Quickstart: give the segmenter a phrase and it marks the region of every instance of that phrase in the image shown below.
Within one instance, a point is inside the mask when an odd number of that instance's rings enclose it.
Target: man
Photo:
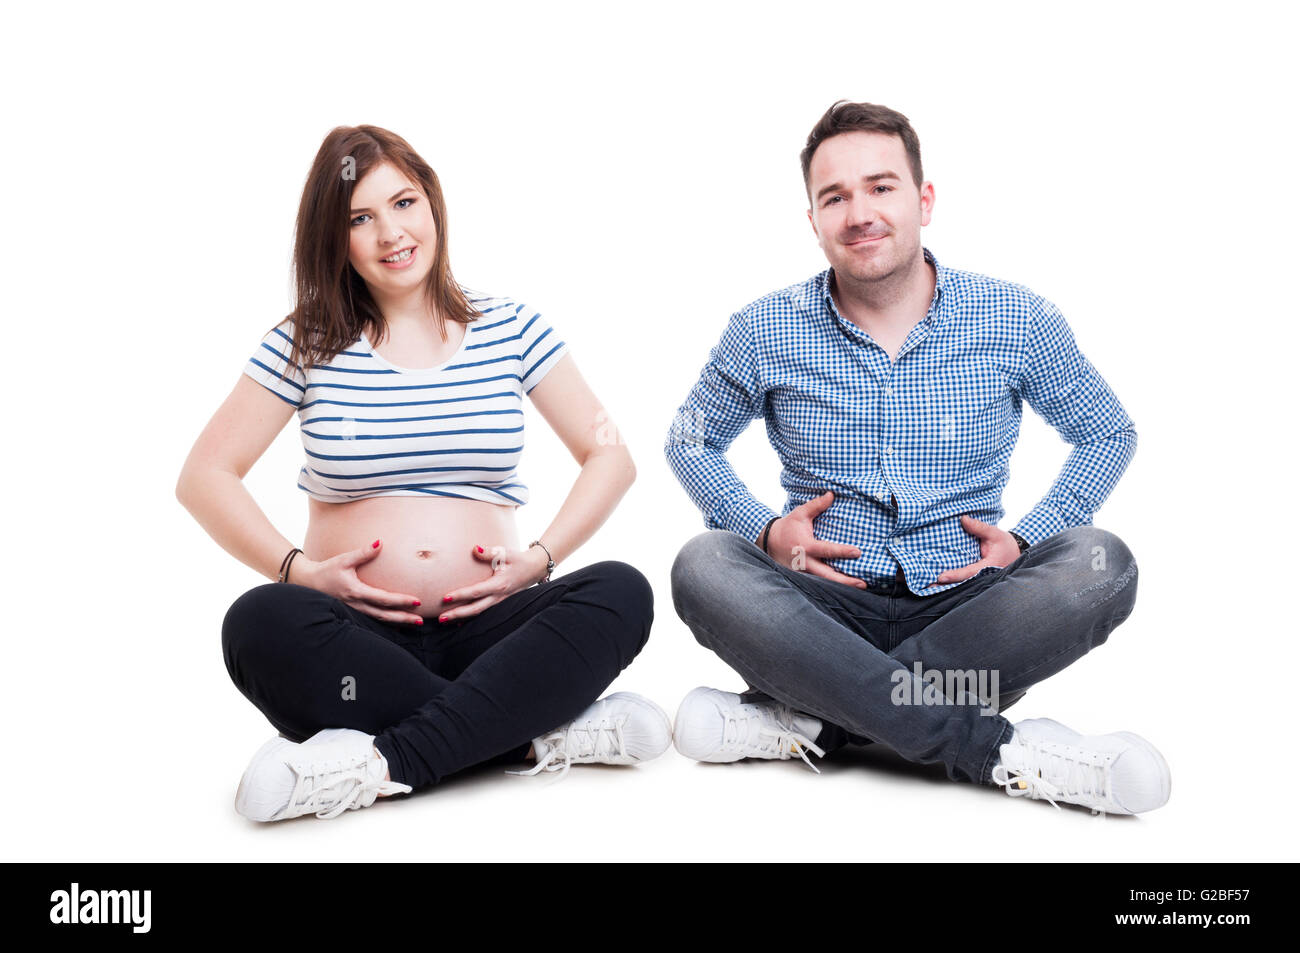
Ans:
[[[808,281],[765,296],[734,315],[668,433],[666,458],[710,528],[684,545],[671,570],[675,609],[697,638],[747,680],[746,696],[700,687],[685,698],[676,717],[675,744],[687,757],[709,761],[818,755],[847,743],[884,742],[911,762],[944,764],[950,778],[1002,785],[1010,794],[1087,805],[1097,812],[1138,814],[1168,801],[1170,773],[1158,750],[1133,733],[1083,736],[1049,719],[1009,723],[998,711],[1102,642],[1133,611],[1138,568],[1123,540],[1089,524],[1135,453],[1136,432],[1120,401],[1079,350],[1059,309],[1023,286],[945,267],[920,242],[920,228],[930,222],[936,193],[922,175],[919,142],[906,117],[880,105],[838,102],[817,123],[801,156],[811,225],[831,267]],[[1024,400],[1074,447],[1048,494],[1009,533],[997,527]],[[780,517],[753,497],[723,456],[733,440],[760,414],[780,460],[787,501]]]

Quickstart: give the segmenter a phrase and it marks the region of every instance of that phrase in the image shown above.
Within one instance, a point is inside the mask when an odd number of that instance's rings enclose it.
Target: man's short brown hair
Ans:
[[[856,103],[840,100],[831,106],[815,125],[801,154],[801,162],[806,191],[810,189],[809,175],[812,158],[819,145],[827,139],[839,134],[856,131],[877,132],[899,136],[903,143],[909,163],[912,178],[918,189],[924,181],[921,161],[919,141],[906,116],[885,106],[868,103]]]

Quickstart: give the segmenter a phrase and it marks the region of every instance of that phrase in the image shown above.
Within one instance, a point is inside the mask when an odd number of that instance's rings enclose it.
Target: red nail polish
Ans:
[[[380,544],[380,542],[381,541],[377,540],[372,544],[372,548],[377,548]]]
[[[452,597],[449,595],[445,596],[444,595],[443,602],[445,603],[451,601],[452,601]]]
[[[483,553],[484,552],[483,547],[480,546],[476,547],[479,553]]]
[[[439,620],[440,623],[448,621],[446,616],[441,616],[440,615]]]
[[[417,625],[423,625],[424,621],[422,618],[415,623]]]
[[[413,602],[413,607],[417,607],[421,605],[421,603],[418,599]]]

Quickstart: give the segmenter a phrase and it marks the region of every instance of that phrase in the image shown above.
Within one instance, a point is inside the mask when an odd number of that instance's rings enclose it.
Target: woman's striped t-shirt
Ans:
[[[317,501],[342,502],[377,496],[447,496],[486,501],[504,505],[522,505],[529,500],[528,488],[515,477],[524,442],[522,400],[568,352],[565,343],[539,313],[510,299],[470,296],[469,301],[482,315],[467,326],[460,350],[439,367],[415,370],[397,368],[376,353],[364,333],[326,365],[289,366],[293,328],[289,318],[267,334],[243,372],[298,409],[306,460],[297,485]]]

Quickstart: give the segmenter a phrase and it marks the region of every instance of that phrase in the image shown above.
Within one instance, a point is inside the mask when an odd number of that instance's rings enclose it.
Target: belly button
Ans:
[[[428,559],[432,557],[433,553],[429,550],[417,550],[417,556],[422,559]]]

